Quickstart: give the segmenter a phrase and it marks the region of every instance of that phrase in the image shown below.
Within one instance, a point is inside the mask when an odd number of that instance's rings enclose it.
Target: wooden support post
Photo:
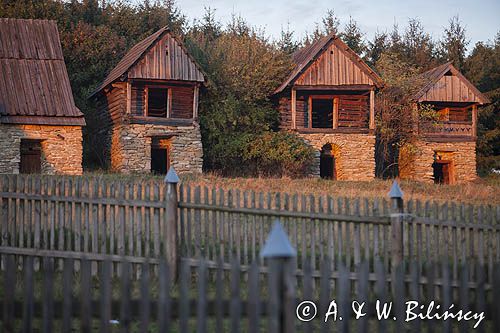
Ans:
[[[477,136],[477,106],[475,103],[472,107],[472,136],[475,137]]]
[[[312,128],[312,96],[309,96],[308,99],[308,128]]]
[[[370,130],[375,130],[375,94],[374,90],[371,90],[370,93],[370,100],[369,127]]]
[[[295,323],[296,319],[295,314],[296,301],[295,288],[295,270],[294,259],[296,256],[296,251],[290,243],[286,234],[279,221],[276,221],[261,253],[262,257],[269,260],[269,279],[270,301],[271,314],[268,320],[270,332],[295,333]]]
[[[416,134],[419,132],[419,124],[420,118],[418,112],[418,105],[417,103],[413,103],[411,113],[412,111],[412,125],[413,133]]]
[[[198,109],[199,91],[199,85],[195,85],[194,87],[193,100],[193,119],[197,120],[198,118]]]
[[[169,88],[167,91],[167,118],[171,118],[172,106],[172,89]]]
[[[295,88],[292,88],[291,91],[291,102],[292,120],[292,129],[296,129],[296,92]]]
[[[144,89],[144,107],[143,114],[144,116],[148,116],[148,105],[149,97],[148,99],[149,93],[149,89],[150,88],[146,87]]]
[[[131,114],[131,82],[127,82],[126,85],[126,112],[127,114]]]
[[[403,200],[403,194],[397,182],[394,181],[389,194],[391,201],[391,214],[390,218],[391,224],[391,272],[392,282],[396,281],[396,271],[403,261],[404,250],[403,239]],[[393,292],[395,291],[395,284],[391,283]]]
[[[333,129],[337,129],[338,128],[338,124],[339,104],[339,98],[337,97],[335,97],[333,101],[333,123],[332,127]]]
[[[176,276],[178,260],[178,250],[179,246],[177,238],[178,203],[177,190],[177,184],[179,179],[173,167],[168,170],[165,180],[166,186],[166,203],[164,236],[165,246],[165,257],[169,266],[171,269],[171,276],[175,277]]]

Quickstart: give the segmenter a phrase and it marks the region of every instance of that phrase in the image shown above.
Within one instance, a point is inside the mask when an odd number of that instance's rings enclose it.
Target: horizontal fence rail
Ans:
[[[339,263],[344,262],[349,270],[363,261],[368,261],[373,272],[374,261],[381,260],[386,268],[390,267],[393,243],[391,215],[400,217],[402,228],[402,254],[405,259],[415,261],[421,270],[429,262],[446,257],[452,265],[453,276],[457,277],[459,266],[464,262],[485,264],[487,268],[487,282],[492,283],[493,262],[500,260],[500,207],[408,200],[404,202],[404,207],[394,215],[389,198],[352,198],[281,193],[265,193],[235,189],[212,188],[181,184],[178,189],[176,236],[180,246],[180,256],[189,259],[205,258],[214,264],[221,258],[226,264],[236,257],[242,268],[257,259],[273,222],[280,220],[297,252],[295,268],[303,271],[305,261],[309,259],[314,272],[318,271],[325,257],[329,257],[332,272],[337,272]],[[160,180],[111,179],[90,176],[76,177],[26,175],[0,175],[0,244],[1,248],[75,252],[75,257],[86,253],[121,256],[132,258],[159,258],[167,252],[169,231],[167,227],[167,185]]]
[[[318,270],[325,257],[330,258],[331,271],[338,271],[338,263],[344,262],[349,269],[364,260],[369,262],[372,270],[376,259],[384,262],[386,268],[390,267],[392,246],[391,233],[391,211],[389,199],[339,198],[281,193],[258,193],[251,191],[231,190],[185,185],[179,187],[179,227],[182,256],[186,258],[204,257],[215,263],[219,257],[228,263],[233,256],[239,259],[240,265],[247,265],[258,257],[274,221],[280,220],[293,246],[297,249],[296,268],[302,270],[305,262],[309,258],[314,271]],[[405,203],[402,212],[395,214],[401,217],[404,258],[414,261],[421,270],[427,263],[446,257],[453,266],[453,277],[457,276],[458,266],[465,262],[487,264],[488,269],[487,280],[492,282],[493,262],[500,260],[500,207],[463,205],[448,203],[423,202],[410,200]]]
[[[382,261],[375,261],[375,274],[369,274],[369,263],[364,260],[350,271],[343,262],[339,263],[338,274],[332,276],[330,262],[326,257],[319,270],[319,284],[315,286],[311,261],[306,260],[303,275],[298,276],[286,268],[290,262],[286,258],[271,260],[265,267],[254,261],[244,271],[235,259],[228,265],[219,260],[215,266],[201,259],[194,268],[185,260],[181,260],[178,279],[173,278],[171,266],[162,258],[157,263],[142,262],[140,278],[136,279],[129,261],[122,257],[120,275],[112,277],[112,257],[103,256],[97,259],[63,257],[62,270],[56,270],[58,258],[44,252],[37,255],[14,255],[0,251],[5,268],[0,281],[1,328],[8,332],[20,331],[63,332],[78,331],[85,332],[137,331],[224,332],[309,332],[314,331],[335,332],[399,332],[404,330],[414,332],[429,331],[466,331],[474,326],[474,321],[440,320],[416,320],[405,322],[405,302],[412,300],[428,307],[431,301],[445,309],[454,304],[453,313],[461,310],[485,314],[478,330],[491,331],[500,324],[495,300],[500,289],[500,263],[494,263],[494,285],[488,286],[485,281],[483,265],[465,263],[459,267],[457,280],[453,281],[449,261],[430,262],[420,273],[416,264],[404,261],[391,279]],[[318,310],[316,318],[308,322],[297,319],[295,308],[304,300],[314,302]],[[377,301],[391,303],[388,320],[379,320],[375,310]],[[356,319],[351,307],[351,301],[365,302],[366,316]],[[342,321],[331,316],[325,323],[324,317],[332,299],[336,302]],[[480,279],[475,283],[470,285],[469,274],[472,269]],[[98,267],[98,275],[92,278],[91,269],[94,265]],[[35,268],[36,260],[42,263],[39,272]],[[15,266],[21,256],[22,270]],[[151,273],[155,270],[161,272],[157,277]],[[407,275],[403,266],[411,267]]]

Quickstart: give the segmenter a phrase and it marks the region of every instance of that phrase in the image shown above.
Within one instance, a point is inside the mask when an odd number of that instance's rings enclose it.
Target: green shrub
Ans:
[[[297,177],[304,176],[310,168],[314,158],[314,152],[313,148],[305,143],[303,139],[294,134],[285,132],[265,132],[248,142],[244,154],[244,159],[250,171],[255,175],[263,176],[280,177],[284,176],[293,177]]]

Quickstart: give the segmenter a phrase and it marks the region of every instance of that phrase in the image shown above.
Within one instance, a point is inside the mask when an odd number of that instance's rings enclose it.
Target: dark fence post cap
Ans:
[[[164,182],[167,183],[177,184],[180,180],[174,168],[172,167],[170,167],[164,179]]]
[[[264,258],[291,258],[296,256],[296,251],[291,244],[286,233],[278,220],[276,220],[263,248],[260,255]]]
[[[390,190],[388,194],[390,198],[401,198],[403,197],[403,193],[397,181],[395,179]]]

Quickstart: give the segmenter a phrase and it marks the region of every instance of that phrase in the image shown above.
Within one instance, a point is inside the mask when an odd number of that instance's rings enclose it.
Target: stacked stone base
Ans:
[[[476,141],[452,142],[437,142],[421,139],[408,146],[401,149],[399,159],[399,173],[401,178],[429,182],[434,182],[433,169],[433,164],[436,159],[451,160],[453,171],[453,178],[449,183],[462,183],[477,180],[476,165]]]
[[[20,150],[21,146],[21,139],[32,139],[41,140],[42,155],[41,156],[41,171],[45,174],[59,174],[78,175],[82,174],[82,131],[81,126],[60,126],[0,124],[0,173],[11,173],[15,174],[19,173],[21,154]]]
[[[315,149],[315,156],[313,166],[309,176],[320,177],[320,157],[322,148],[327,144],[331,144],[334,148],[334,152],[337,174],[337,180],[347,180],[366,181],[373,180],[375,176],[375,136],[367,134],[346,134],[340,133],[330,134],[320,133],[308,134],[298,133],[302,138]]]
[[[170,166],[174,167],[177,173],[202,173],[203,154],[200,130],[199,125],[195,123],[191,126],[170,126],[147,124],[125,124],[114,127],[111,134],[111,145],[110,156],[111,168],[113,171],[125,173],[142,173],[151,171],[151,144],[154,137],[166,139],[170,140]]]

